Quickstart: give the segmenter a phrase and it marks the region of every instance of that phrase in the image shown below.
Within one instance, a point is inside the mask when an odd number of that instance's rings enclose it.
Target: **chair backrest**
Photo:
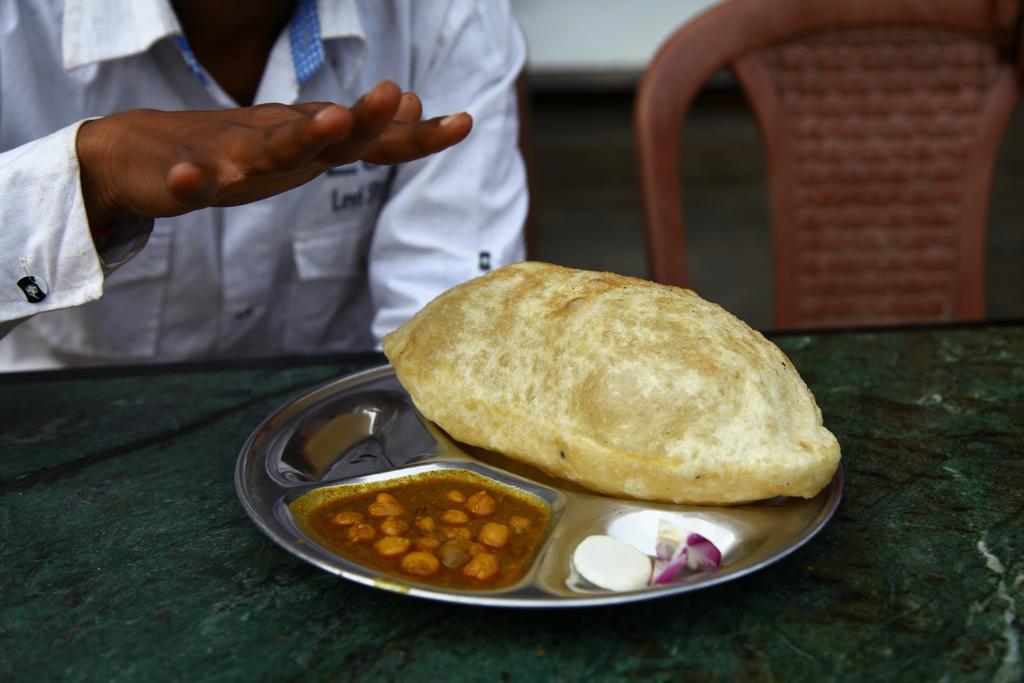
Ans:
[[[987,216],[994,163],[1001,137],[1019,96],[1017,61],[1018,0],[727,0],[673,34],[660,49],[640,83],[635,106],[635,131],[650,273],[655,281],[682,286],[688,283],[679,168],[680,134],[686,113],[702,85],[721,68],[733,68],[757,117],[766,156],[772,210],[776,327],[787,328],[977,319],[985,316],[985,248]]]

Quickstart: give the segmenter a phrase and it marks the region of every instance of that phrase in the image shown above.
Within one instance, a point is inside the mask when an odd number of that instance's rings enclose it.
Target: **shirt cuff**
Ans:
[[[145,243],[153,224],[152,220],[130,219],[118,223],[102,254],[97,253],[86,215],[81,189],[76,140],[81,121],[49,135],[0,154],[0,276],[0,322],[14,322],[43,312],[77,306],[102,297],[105,276],[134,255]]]

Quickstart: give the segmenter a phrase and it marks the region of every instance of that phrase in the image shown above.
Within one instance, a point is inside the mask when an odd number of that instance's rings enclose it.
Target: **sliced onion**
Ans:
[[[619,539],[601,535],[592,535],[584,539],[574,551],[573,564],[582,577],[598,587],[614,591],[624,591],[637,590],[649,585],[651,574],[651,562],[649,557],[633,546]]]
[[[687,568],[697,570],[711,568],[718,568],[721,564],[721,552],[711,541],[700,535],[695,533],[688,534],[686,542],[687,552]]]
[[[680,555],[673,559],[668,561],[656,560],[654,564],[651,580],[649,585],[657,585],[666,584],[672,582],[686,566],[687,554],[685,546],[683,547]]]
[[[699,534],[688,532],[663,520],[659,520],[659,533],[656,545],[656,555],[650,585],[662,585],[672,582],[684,569],[697,570],[716,568],[721,565],[721,552],[712,542]]]
[[[678,527],[671,524],[663,519],[659,519],[658,535],[656,545],[656,559],[667,562],[671,560],[679,547],[684,546],[685,532]]]

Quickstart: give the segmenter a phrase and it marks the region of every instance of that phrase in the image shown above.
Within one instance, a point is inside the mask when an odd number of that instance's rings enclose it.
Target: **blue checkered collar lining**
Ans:
[[[324,65],[324,54],[323,41],[321,37],[320,19],[316,0],[298,0],[295,11],[288,28],[289,39],[296,77],[300,85],[304,83]]]

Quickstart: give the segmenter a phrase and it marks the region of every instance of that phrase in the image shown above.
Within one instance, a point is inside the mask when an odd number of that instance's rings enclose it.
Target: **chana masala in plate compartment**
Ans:
[[[328,487],[308,492],[288,506],[298,526],[324,549],[360,565],[396,577],[440,587],[468,590],[494,589],[509,586],[521,579],[529,568],[546,533],[551,514],[548,503],[532,494],[463,469],[441,469],[386,480]]]

